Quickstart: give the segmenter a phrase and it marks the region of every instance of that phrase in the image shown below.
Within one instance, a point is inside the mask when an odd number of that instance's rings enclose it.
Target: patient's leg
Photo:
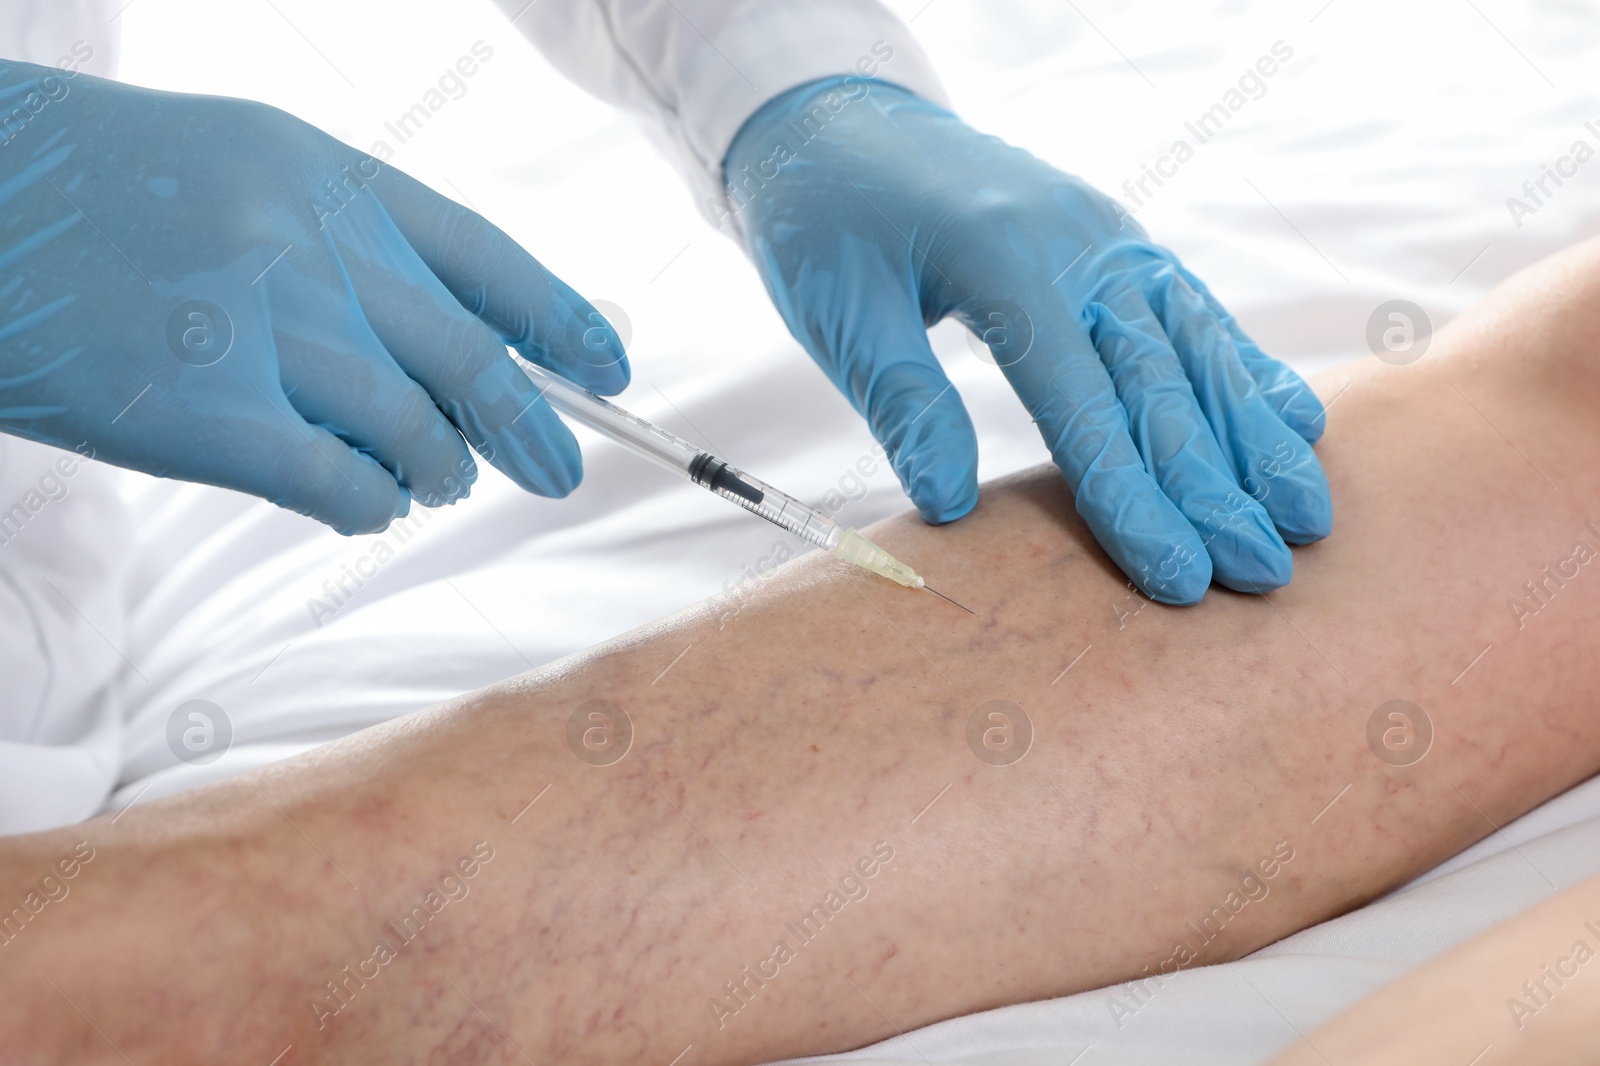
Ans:
[[[1595,1059],[1595,1034],[1600,1028],[1600,989],[1593,972],[1595,930],[1600,928],[1600,879],[1592,877],[1467,941],[1386,986],[1298,1042],[1273,1061],[1272,1066],[1317,1066],[1330,1062],[1358,1066],[1462,1066],[1493,1048],[1497,1060],[1525,1066],[1591,1066]]]
[[[1370,366],[1322,380],[1331,425],[1322,452],[1339,518],[1328,541],[1296,552],[1295,583],[1265,599],[1215,591],[1195,609],[1141,604],[1087,536],[1057,478],[1041,471],[989,486],[972,517],[940,529],[897,518],[872,534],[976,615],[812,557],[786,569],[723,626],[720,604],[249,777],[60,832],[11,841],[0,876],[0,901],[9,907],[81,839],[95,855],[0,953],[0,1061],[41,1043],[62,1060],[159,1062],[292,1062],[536,1062],[733,1063],[853,1047],[953,1015],[1233,957],[1388,889],[1599,768],[1600,474],[1594,349],[1600,254],[1592,244],[1547,265],[1447,334],[1413,367]],[[591,765],[568,748],[574,711],[607,700],[632,720],[632,749],[614,765]],[[1025,758],[1002,766],[1003,719],[970,724],[991,700],[1020,706],[1034,733]],[[1407,766],[1406,721],[1373,714],[1394,699],[1422,707],[1434,734],[1426,758]],[[1151,978],[1129,992],[1124,1024],[1160,986]]]

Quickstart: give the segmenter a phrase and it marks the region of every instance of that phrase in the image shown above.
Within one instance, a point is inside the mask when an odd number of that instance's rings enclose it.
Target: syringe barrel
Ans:
[[[718,457],[529,362],[518,359],[519,364],[555,410],[616,441],[825,550],[832,550],[840,541],[845,529],[823,512],[735,468]]]
[[[832,550],[839,542],[845,529],[827,514],[712,456],[705,455],[706,462],[699,471],[690,473],[697,483],[785,529],[807,542],[825,550]]]
[[[577,422],[621,443],[683,476],[693,477],[691,469],[702,453],[701,449],[686,441],[531,363],[519,361],[524,370],[553,408]]]

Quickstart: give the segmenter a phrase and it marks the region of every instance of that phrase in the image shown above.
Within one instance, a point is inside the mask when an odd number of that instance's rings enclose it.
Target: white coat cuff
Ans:
[[[720,229],[731,233],[732,220],[721,168],[728,149],[741,127],[761,106],[787,90],[826,77],[874,73],[879,80],[896,84],[945,107],[949,101],[930,63],[906,25],[883,8],[853,0],[808,0],[802,3],[749,5],[712,40],[704,40],[704,56],[688,68],[696,72],[681,85],[681,147],[690,155],[688,176],[702,214]]]

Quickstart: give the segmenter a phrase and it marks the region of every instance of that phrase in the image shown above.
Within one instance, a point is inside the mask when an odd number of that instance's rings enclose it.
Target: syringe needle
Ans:
[[[937,590],[926,584],[925,583],[922,587],[963,610],[974,616],[976,612],[955,601]]]

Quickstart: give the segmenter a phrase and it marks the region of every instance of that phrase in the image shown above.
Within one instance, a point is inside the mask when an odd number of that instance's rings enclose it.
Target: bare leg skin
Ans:
[[[786,568],[720,629],[717,604],[242,779],[4,846],[0,904],[22,899],[82,840],[94,856],[0,951],[0,1062],[120,1063],[291,1063],[740,1063],[853,1048],[950,1016],[1235,957],[1390,889],[1600,768],[1600,562],[1569,563],[1579,542],[1600,549],[1600,384],[1592,357],[1600,331],[1600,248],[1588,244],[1514,281],[1408,368],[1373,364],[1322,379],[1331,425],[1320,451],[1333,487],[1338,524],[1330,540],[1297,552],[1294,584],[1263,599],[1214,590],[1198,608],[1166,608],[1138,600],[1088,536],[1054,473],[1040,470],[987,486],[972,517],[933,529],[906,515],[870,533],[976,615],[810,556]],[[624,758],[602,766],[605,721],[585,718],[599,699],[627,714],[633,738]],[[1420,761],[1421,717],[1390,719],[1395,699],[1423,709],[1433,734]]]
[[[1274,1062],[1274,1066],[1310,1066],[1332,1062],[1354,1066],[1459,1066],[1476,1058],[1525,1066],[1587,1066],[1595,1060],[1595,1033],[1600,1030],[1600,965],[1595,947],[1600,941],[1600,878],[1592,878],[1475,938],[1409,974],[1322,1027]],[[1492,1047],[1493,1059],[1483,1053]]]

